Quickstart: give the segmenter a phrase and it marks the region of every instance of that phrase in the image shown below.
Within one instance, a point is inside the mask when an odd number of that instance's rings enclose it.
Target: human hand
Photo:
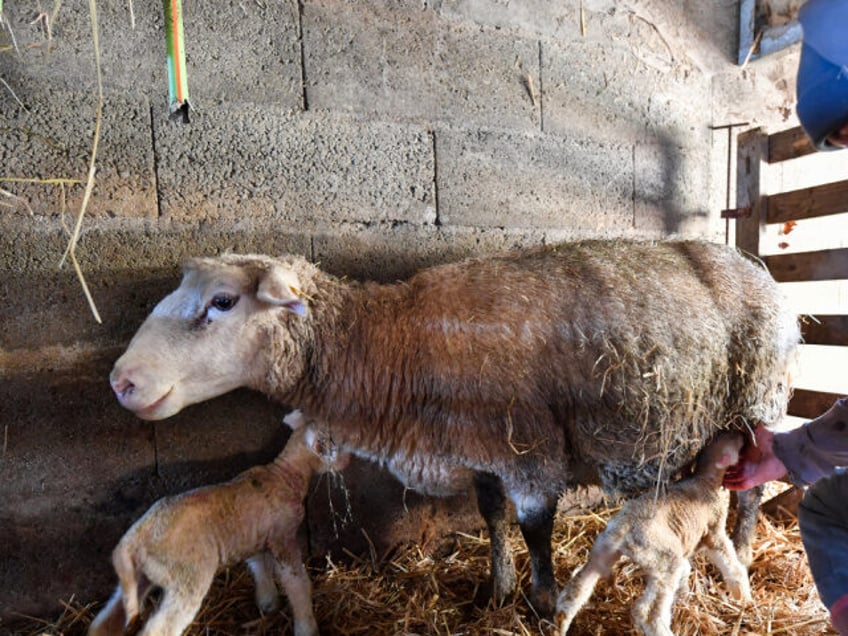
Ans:
[[[754,440],[747,441],[740,454],[739,462],[727,469],[722,485],[731,490],[746,490],[775,479],[783,477],[787,472],[786,468],[773,452],[773,433],[762,424],[758,424],[754,430]]]

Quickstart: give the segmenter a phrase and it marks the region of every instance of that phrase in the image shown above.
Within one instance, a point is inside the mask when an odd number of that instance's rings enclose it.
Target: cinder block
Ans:
[[[328,272],[353,279],[392,282],[406,279],[422,268],[474,256],[504,252],[516,248],[542,244],[544,240],[544,232],[536,230],[522,231],[493,228],[447,227],[430,226],[423,228],[407,225],[398,226],[380,225],[355,225],[335,226],[332,231],[316,232],[314,240],[315,260]]]
[[[310,0],[303,4],[304,65],[309,109],[329,109],[429,121],[447,121],[469,126],[477,125],[530,131],[538,129],[540,116],[539,49],[535,41],[501,33],[493,29],[461,24],[443,19],[433,12],[412,7],[410,3],[361,3],[342,0]]]
[[[20,200],[2,200],[15,206],[15,214],[58,215],[62,210],[62,186],[50,183],[23,183],[4,180],[9,179],[39,180],[74,179],[79,182],[65,186],[65,210],[72,216],[78,212],[82,201],[92,148],[96,118],[96,96],[89,94],[48,90],[27,94],[25,110],[19,106],[8,92],[0,90],[0,109],[4,114],[4,135],[0,144],[0,187],[18,196]],[[157,211],[153,151],[150,129],[150,109],[146,98],[111,94],[105,101],[96,160],[95,188],[86,212],[93,217],[155,218]]]
[[[526,135],[481,131],[462,132],[450,130],[437,133],[439,219],[443,225],[553,229],[591,230],[597,233],[623,232],[633,228],[633,166],[632,147],[627,145],[545,135]]]
[[[149,490],[155,450],[151,427],[120,408],[107,383],[110,360],[102,357],[87,364],[63,370],[46,368],[12,373],[5,367],[0,385],[0,437],[3,441],[0,469],[0,617],[4,627],[19,614],[34,616],[56,614],[61,600],[73,596],[90,601],[101,597],[110,565],[109,553]]]
[[[278,105],[288,109],[301,109],[303,95],[300,59],[298,12],[296,3],[240,2],[236,0],[199,0],[184,3],[185,45],[189,92],[194,106],[201,108],[223,102],[243,102]],[[146,95],[154,105],[168,106],[168,92],[166,44],[162,4],[143,2],[128,3],[100,2],[97,6],[103,82],[107,94],[129,91]],[[52,26],[52,39],[48,45],[44,34],[30,24],[36,11],[20,3],[7,3],[6,12],[19,40],[22,56],[4,56],[13,64],[12,82],[25,92],[28,84],[47,81],[53,86],[94,91],[96,77],[91,24],[87,2],[65,2]],[[131,23],[130,5],[135,15],[135,28]]]
[[[711,214],[707,204],[709,200],[710,171],[709,167],[710,157],[708,151],[702,147],[680,147],[672,143],[664,144],[648,144],[640,143],[635,146],[635,227],[640,230],[657,231],[660,235],[677,234],[703,237],[709,234],[711,218],[716,218],[718,214]],[[696,160],[700,153],[703,157],[702,161]]]
[[[299,110],[303,108],[303,95],[299,29],[298,2],[246,2],[238,0],[199,0],[185,3],[185,30],[189,88],[191,98],[199,111],[217,104],[250,103]]]
[[[588,38],[570,42],[544,43],[542,55],[542,78],[544,90],[544,132],[566,136],[587,135],[595,139],[620,142],[673,143],[691,145],[709,141],[709,127],[712,122],[710,80],[703,72],[675,64],[674,59],[660,56],[654,50],[644,47],[634,38],[621,42]]]
[[[4,476],[0,481],[0,498],[16,514],[25,517],[50,514],[51,510],[90,504],[95,500],[101,488],[135,471],[142,472],[151,464],[154,449],[151,429],[119,406],[109,386],[108,375],[112,362],[108,357],[101,356],[70,368],[32,369],[27,373],[5,373],[0,393],[2,397],[3,411],[0,434],[5,453],[0,470]],[[31,392],[31,386],[41,386],[41,391]],[[104,448],[112,451],[104,455]]]
[[[297,253],[309,257],[311,253],[311,239],[292,226],[270,226],[259,223],[220,223],[213,228],[172,226],[152,233],[147,227],[86,220],[77,252],[78,259],[103,323],[99,326],[92,316],[80,285],[70,264],[59,270],[58,264],[68,240],[56,221],[34,220],[24,223],[11,218],[0,217],[0,311],[0,351],[37,350],[47,345],[84,348],[122,345],[126,343],[156,303],[180,284],[180,264],[189,257],[210,255],[222,252]]]
[[[768,56],[768,64],[765,59],[748,65],[742,73],[737,67],[714,74],[711,84],[714,124],[747,123],[750,128],[764,127],[770,132],[775,132],[793,127],[798,125],[795,109],[796,98],[793,84],[797,73],[801,47],[794,47],[778,54]]]
[[[187,127],[156,118],[155,125],[162,217],[172,221],[227,221],[263,218],[280,223],[359,221],[396,221],[423,224],[435,220],[434,184],[434,161],[431,135],[424,128],[379,122],[364,123],[325,114],[300,115],[256,107],[236,108],[229,106],[207,110]]]
[[[430,0],[429,4],[437,6],[440,14],[451,19],[468,21],[501,29],[511,29],[532,34],[564,40],[574,40],[581,37],[581,4],[576,0],[553,2],[549,0],[523,0],[519,3],[496,0]],[[584,8],[584,18],[590,17],[593,13],[589,8]]]
[[[168,494],[207,484],[226,481],[251,466],[270,462],[280,453],[290,435],[290,429],[282,421],[282,417],[291,409],[281,404],[273,402],[258,392],[241,389],[208,401],[190,406],[171,418],[154,423],[157,447],[156,470]]]
[[[117,582],[111,563],[111,551],[131,522],[129,517],[119,517],[106,513],[93,513],[88,507],[74,510],[56,510],[51,514],[37,519],[24,519],[6,516],[5,510],[0,510],[0,619],[0,633],[10,636],[33,633],[35,621],[32,617],[40,617],[40,628],[53,623],[63,612],[62,601],[73,600],[86,603],[107,601]]]
[[[78,90],[92,95],[96,90],[96,72],[92,25],[88,2],[63,2],[57,15],[53,13],[54,4],[43,4],[36,11],[36,6],[9,2],[4,8],[4,14],[15,34],[19,54],[3,56],[10,66],[10,77],[5,77],[24,100],[31,89]],[[157,89],[167,103],[166,52],[162,4],[132,2],[136,22],[133,29],[129,3],[100,2],[96,4],[101,71],[105,91],[130,91],[151,96]],[[40,22],[32,23],[41,9],[45,11]],[[44,26],[44,17],[50,24],[50,40]]]

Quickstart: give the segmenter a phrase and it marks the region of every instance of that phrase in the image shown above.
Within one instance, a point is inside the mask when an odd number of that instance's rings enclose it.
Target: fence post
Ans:
[[[736,221],[735,242],[738,248],[755,257],[759,257],[761,238],[765,230],[765,197],[761,195],[761,174],[762,166],[768,155],[769,136],[760,128],[756,128],[739,134],[737,138],[737,184],[736,209],[741,213]],[[746,213],[742,214],[743,209]]]

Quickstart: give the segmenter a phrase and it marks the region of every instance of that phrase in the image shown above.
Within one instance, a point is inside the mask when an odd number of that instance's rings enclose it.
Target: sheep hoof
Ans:
[[[530,603],[537,614],[542,618],[549,618],[553,617],[556,610],[556,602],[557,598],[555,590],[543,588],[533,590],[530,597]]]
[[[495,579],[491,578],[484,583],[479,585],[476,589],[473,601],[476,607],[484,608],[490,605],[497,608],[505,605],[511,602],[514,596],[515,590],[515,585],[504,587],[500,586]]]

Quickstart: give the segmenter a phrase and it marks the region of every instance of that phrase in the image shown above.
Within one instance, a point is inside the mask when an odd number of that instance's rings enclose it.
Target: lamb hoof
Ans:
[[[294,636],[319,636],[319,632],[317,624],[314,619],[305,621],[295,622],[294,629]]]
[[[558,636],[566,636],[571,624],[573,617],[570,617],[567,612],[559,610],[556,614],[554,621],[555,629],[555,634]]]
[[[255,598],[257,607],[263,615],[269,615],[277,612],[280,608],[279,598],[274,594],[273,596],[264,597],[260,598],[258,595],[256,599]]]
[[[743,604],[748,604],[753,601],[750,590],[750,587],[747,581],[733,581],[728,584],[729,591],[734,600]]]

